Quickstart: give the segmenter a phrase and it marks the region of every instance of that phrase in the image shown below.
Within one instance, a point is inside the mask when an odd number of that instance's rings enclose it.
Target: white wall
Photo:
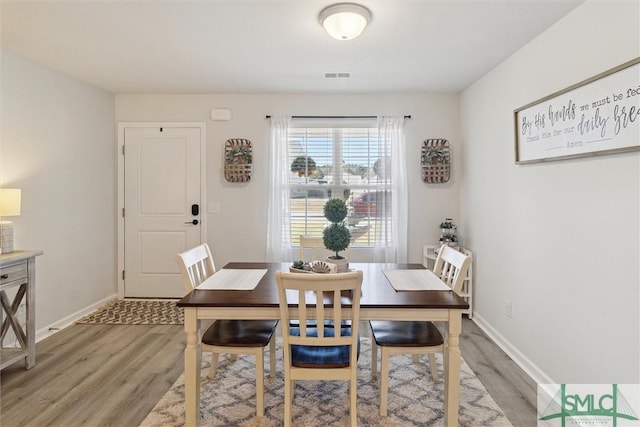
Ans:
[[[514,165],[513,110],[634,58],[640,56],[639,2],[586,2],[463,92],[460,103],[463,140],[462,226],[466,232],[469,246],[475,253],[476,319],[525,364],[536,379],[561,383],[640,383],[640,313],[639,236],[640,152],[526,165]],[[505,300],[513,303],[513,318],[505,317]]]
[[[15,230],[15,249],[44,249],[44,255],[37,258],[36,330],[52,324],[116,293],[115,262],[115,128],[113,95],[3,50],[2,55],[2,119],[3,133],[0,148],[0,182],[1,186],[22,188],[22,215],[13,219]]]
[[[457,95],[316,95],[312,94],[286,95],[249,94],[245,95],[117,95],[116,100],[116,121],[121,122],[144,121],[174,121],[207,122],[207,201],[220,203],[221,214],[208,214],[208,243],[212,245],[216,264],[221,266],[230,261],[261,261],[265,260],[268,180],[267,144],[269,137],[269,122],[264,115],[354,115],[409,114],[413,117],[406,122],[408,165],[408,181],[410,198],[409,239],[409,256],[411,262],[421,262],[422,245],[436,243],[439,236],[438,224],[446,217],[457,218],[459,209],[460,151]],[[454,160],[452,180],[447,184],[427,185],[421,181],[419,166],[421,142],[426,139],[443,137],[450,141]],[[230,138],[247,138],[253,142],[254,152],[253,176],[249,184],[232,184],[225,181],[223,175],[223,149],[225,141]],[[233,117],[228,122],[211,121],[209,117],[211,108],[229,108]],[[353,248],[349,254],[354,261],[358,259],[358,252]]]

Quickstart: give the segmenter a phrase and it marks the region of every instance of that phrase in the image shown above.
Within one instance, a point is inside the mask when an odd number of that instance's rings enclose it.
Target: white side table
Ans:
[[[35,342],[35,272],[35,257],[43,254],[43,251],[35,250],[22,250],[0,255],[0,360],[0,370],[23,358],[25,359],[25,368],[30,370],[35,364],[36,347]],[[4,339],[10,327],[13,330],[21,348],[4,347]],[[25,331],[21,326],[17,314],[21,303],[26,297],[26,320]],[[13,288],[18,288],[12,301],[6,291]]]
[[[465,248],[459,247],[458,250],[464,254],[472,257],[472,262],[467,271],[467,274],[463,282],[462,288],[459,294],[469,305],[468,309],[461,311],[468,316],[471,320],[473,316],[473,255],[471,251]],[[441,245],[423,245],[423,264],[428,270],[433,270],[436,259],[436,251]]]

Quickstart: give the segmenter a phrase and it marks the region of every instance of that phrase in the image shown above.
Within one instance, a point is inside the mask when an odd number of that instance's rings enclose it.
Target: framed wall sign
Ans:
[[[517,109],[514,111],[515,127],[515,160],[518,164],[565,159],[629,151],[640,150],[640,57],[619,66]]]

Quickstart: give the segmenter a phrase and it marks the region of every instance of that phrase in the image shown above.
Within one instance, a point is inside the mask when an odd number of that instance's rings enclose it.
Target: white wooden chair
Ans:
[[[220,353],[229,353],[233,355],[242,354],[254,355],[256,360],[256,412],[258,417],[262,417],[264,413],[264,349],[268,344],[270,348],[270,378],[275,375],[275,328],[278,320],[215,320],[206,330],[202,336],[202,351],[212,352],[211,366],[208,374],[209,378],[213,377],[217,368]],[[176,258],[182,274],[185,291],[189,293],[210,276],[215,273],[215,267],[209,246],[205,243],[177,255]]]
[[[324,247],[323,238],[321,237],[300,235],[300,250],[299,259],[308,262],[320,260],[320,261],[324,260],[331,253]]]
[[[357,423],[357,382],[358,332],[361,288],[363,276],[361,271],[336,274],[307,274],[282,272],[278,271],[276,275],[279,297],[281,325],[289,325],[291,320],[296,320],[299,327],[282,328],[285,380],[285,402],[284,425],[291,426],[293,394],[296,380],[349,380],[350,408],[350,424],[355,427]],[[352,328],[336,328],[323,326],[327,320],[340,324],[344,319],[351,322]],[[335,331],[341,331],[339,336],[335,337]],[[313,326],[307,326],[311,320]]]
[[[434,323],[427,321],[370,321],[372,336],[372,377],[377,377],[377,346],[381,347],[380,416],[387,416],[387,398],[389,382],[389,357],[398,354],[412,354],[416,363],[420,354],[428,354],[431,374],[434,381],[439,382],[436,364],[435,353],[444,353],[444,337]],[[472,258],[444,244],[440,249],[434,267],[434,273],[456,293],[460,292],[467,270],[472,263]]]

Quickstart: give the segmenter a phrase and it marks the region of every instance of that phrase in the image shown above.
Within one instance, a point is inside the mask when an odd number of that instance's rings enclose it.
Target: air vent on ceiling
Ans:
[[[351,73],[349,72],[325,72],[324,74],[324,78],[329,79],[346,79],[351,77]]]

